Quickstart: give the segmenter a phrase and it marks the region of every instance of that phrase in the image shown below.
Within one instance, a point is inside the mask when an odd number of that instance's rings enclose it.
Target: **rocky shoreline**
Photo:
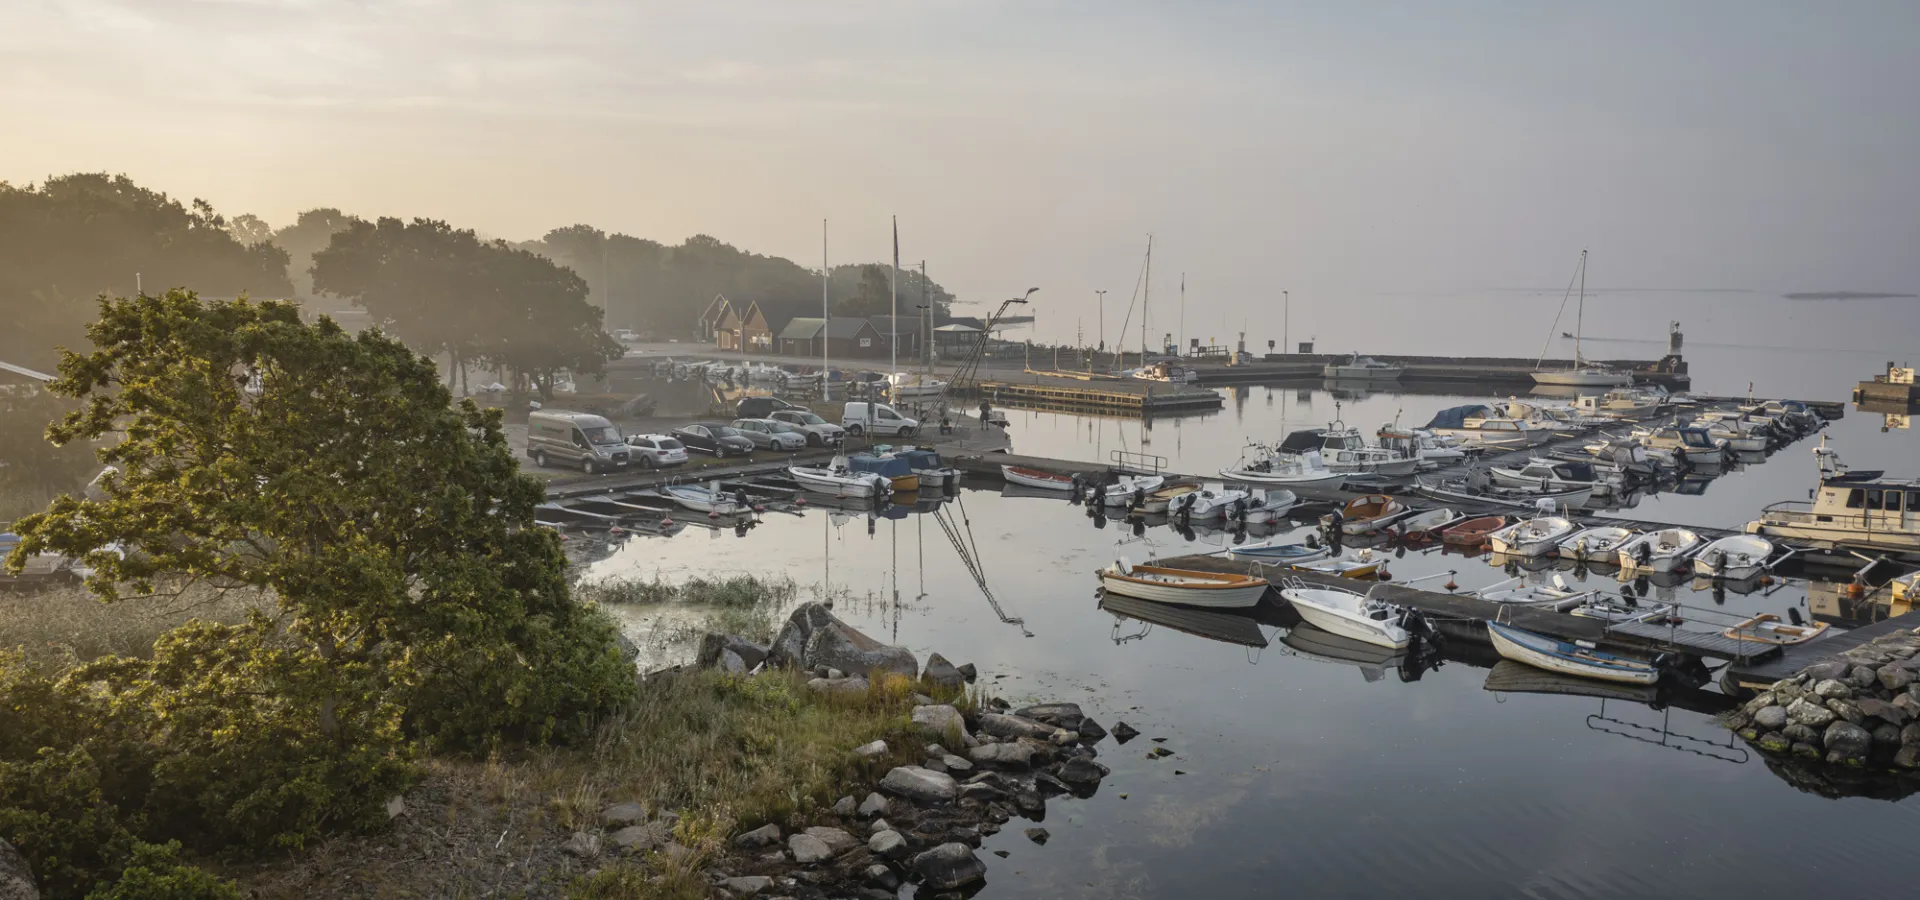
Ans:
[[[1767,753],[1855,768],[1886,766],[1904,770],[1920,769],[1920,629],[1890,633],[1777,682],[1725,718],[1726,725],[1751,744]]]

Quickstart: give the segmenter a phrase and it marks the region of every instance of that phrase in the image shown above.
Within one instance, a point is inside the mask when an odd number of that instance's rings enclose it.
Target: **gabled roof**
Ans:
[[[897,316],[897,326],[894,321],[896,317],[888,316],[876,316],[869,319],[876,331],[882,335],[889,335],[896,329],[900,335],[910,337],[920,333],[926,326],[920,316]]]
[[[824,321],[819,318],[793,318],[779,334],[777,339],[784,340],[811,340],[818,336]]]
[[[717,323],[722,320],[724,314],[732,304],[723,294],[717,294],[701,314],[701,321],[707,323]]]
[[[874,329],[872,324],[867,318],[853,317],[835,317],[828,322],[826,336],[831,339],[846,339],[855,337],[864,330]]]

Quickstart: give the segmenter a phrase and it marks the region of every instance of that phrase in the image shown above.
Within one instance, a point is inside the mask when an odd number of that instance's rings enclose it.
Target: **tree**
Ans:
[[[838,301],[834,307],[835,314],[853,316],[878,316],[891,315],[892,305],[892,290],[887,267],[879,265],[869,264],[860,268],[860,279],[855,293]]]
[[[333,208],[319,208],[303,211],[298,216],[296,222],[273,233],[271,241],[289,255],[289,274],[297,297],[310,298],[316,295],[311,271],[314,255],[329,244],[333,235],[362,220]]]
[[[375,222],[355,220],[333,233],[327,245],[313,255],[312,278],[316,290],[343,297],[364,308],[378,325],[422,351],[450,354],[449,384],[477,354],[484,303],[480,299],[494,289],[484,270],[481,243],[472,231],[455,229],[445,222],[423,219],[407,222],[384,216]]]
[[[603,329],[604,310],[586,302],[587,284],[575,272],[535,253],[511,248],[503,242],[484,246],[481,254],[490,290],[484,300],[478,354],[494,366],[529,377],[543,398],[551,401],[557,374],[564,369],[577,376],[603,374],[607,362],[624,354],[624,347]]]
[[[235,239],[247,246],[268,242],[273,238],[274,230],[265,221],[252,214],[243,214],[233,219],[228,225],[228,229]]]

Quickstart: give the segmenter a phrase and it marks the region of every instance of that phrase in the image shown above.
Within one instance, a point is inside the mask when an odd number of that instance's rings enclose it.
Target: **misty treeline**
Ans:
[[[23,187],[0,182],[0,360],[51,369],[59,346],[85,350],[84,325],[97,315],[99,294],[133,295],[137,284],[149,293],[186,286],[205,296],[293,297],[312,312],[359,307],[376,323],[421,351],[443,355],[453,363],[448,379],[462,378],[469,363],[524,376],[532,386],[547,394],[560,370],[594,375],[621,350],[605,331],[625,327],[662,338],[695,336],[703,313],[723,294],[740,310],[755,302],[774,319],[817,314],[822,300],[819,272],[783,258],[750,253],[703,234],[672,245],[575,224],[520,243],[486,239],[455,224],[424,218],[361,218],[333,208],[310,209],[280,228],[248,213],[227,219],[202,200],[185,203],[120,176],[74,174]],[[828,284],[834,314],[885,315],[893,304],[887,264],[836,265]],[[954,295],[911,270],[901,272],[899,310],[910,317],[928,299],[944,314]]]

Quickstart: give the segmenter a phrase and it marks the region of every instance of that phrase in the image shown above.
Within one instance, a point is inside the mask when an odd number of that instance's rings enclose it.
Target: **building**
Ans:
[[[779,353],[791,356],[818,357],[822,355],[822,340],[826,343],[826,352],[832,359],[885,358],[889,353],[885,337],[878,332],[870,320],[858,317],[837,317],[825,322],[819,318],[798,317],[790,320],[779,334],[776,341]]]
[[[790,320],[777,336],[776,345],[780,354],[790,356],[817,357],[821,355],[818,338],[824,324],[824,319],[798,317]]]
[[[703,312],[697,324],[696,338],[701,341],[715,341],[717,346],[719,332],[726,316],[731,310],[731,304],[724,295],[717,294]]]
[[[919,358],[922,344],[926,341],[926,321],[920,316],[877,316],[870,319],[877,333],[886,341],[891,341],[896,333],[898,337],[898,355],[903,358]]]

